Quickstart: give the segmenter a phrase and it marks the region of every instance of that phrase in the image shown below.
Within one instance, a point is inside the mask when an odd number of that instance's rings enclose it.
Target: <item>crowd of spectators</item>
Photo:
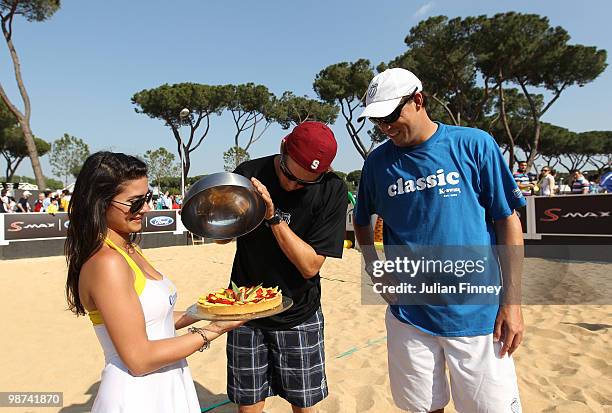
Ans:
[[[20,213],[39,212],[54,213],[67,211],[71,195],[68,190],[49,191],[39,192],[36,199],[32,198],[33,193],[28,190],[23,191],[20,197],[16,199],[14,190],[4,188],[0,190],[0,213]]]
[[[0,213],[13,213],[44,212],[48,213],[67,212],[71,195],[68,190],[52,191],[46,191],[38,193],[36,200],[31,192],[27,190],[22,192],[21,196],[16,199],[14,190],[3,188],[1,191]],[[165,192],[158,195],[152,199],[149,205],[152,210],[180,209],[182,201],[180,196]]]
[[[150,205],[151,209],[155,210],[174,209],[180,209],[182,201],[179,195],[170,194],[167,190],[164,194],[160,194],[157,198],[152,200]]]
[[[570,194],[589,194],[612,193],[612,171],[608,168],[603,174],[593,173],[587,176],[579,170],[572,170],[569,175],[567,185],[563,186],[557,184],[557,172],[552,168],[548,166],[541,167],[539,175],[528,172],[527,167],[527,162],[523,161],[518,163],[517,170],[513,175],[516,182],[524,196],[538,195],[543,196],[550,196]]]

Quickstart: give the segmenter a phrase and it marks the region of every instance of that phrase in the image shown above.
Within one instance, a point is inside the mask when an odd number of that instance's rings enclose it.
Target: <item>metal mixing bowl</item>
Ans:
[[[205,176],[192,185],[185,196],[181,213],[181,219],[186,228],[193,233],[206,238],[217,239],[228,239],[237,237],[248,233],[260,225],[264,218],[266,208],[265,203],[249,179],[235,173],[224,172]]]

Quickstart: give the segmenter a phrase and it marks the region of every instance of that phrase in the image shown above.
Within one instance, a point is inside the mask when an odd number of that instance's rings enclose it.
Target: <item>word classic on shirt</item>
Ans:
[[[438,169],[435,173],[424,177],[420,177],[415,180],[409,179],[405,181],[403,177],[398,178],[396,182],[388,186],[388,195],[391,197],[404,194],[433,188],[437,186],[458,185],[460,176],[459,172],[453,171],[445,174],[443,169]]]

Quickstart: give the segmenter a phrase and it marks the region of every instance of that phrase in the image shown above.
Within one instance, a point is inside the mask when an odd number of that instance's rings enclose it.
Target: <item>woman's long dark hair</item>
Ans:
[[[121,190],[122,185],[127,181],[147,177],[147,168],[144,162],[135,157],[121,153],[105,152],[97,152],[87,158],[77,178],[68,208],[69,225],[64,249],[68,265],[68,272],[66,286],[66,293],[69,309],[77,315],[85,315],[85,310],[80,299],[78,289],[80,272],[84,263],[102,247],[103,240],[107,232],[106,211],[111,201]]]

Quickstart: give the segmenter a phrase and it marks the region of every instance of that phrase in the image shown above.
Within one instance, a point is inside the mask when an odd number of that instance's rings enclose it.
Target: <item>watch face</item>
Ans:
[[[264,220],[269,224],[277,224],[283,219],[279,210],[276,210],[274,215],[270,219]]]

